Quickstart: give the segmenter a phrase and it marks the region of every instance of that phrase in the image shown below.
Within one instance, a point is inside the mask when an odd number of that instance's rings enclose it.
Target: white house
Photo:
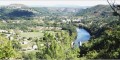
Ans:
[[[6,34],[6,36],[8,39],[11,35],[12,34]]]
[[[62,20],[62,23],[66,23],[67,21],[66,20]]]
[[[2,20],[3,23],[8,23],[4,20]]]
[[[82,41],[78,42],[79,46],[82,46],[82,42],[80,42]]]
[[[28,42],[27,41],[23,41],[22,44],[28,44]]]
[[[37,45],[33,45],[32,48],[34,50],[36,50],[38,48]]]
[[[15,34],[14,30],[11,29],[9,32],[11,34]]]
[[[11,40],[15,39],[13,37],[9,37],[10,41]]]
[[[6,32],[7,33],[9,31],[5,30],[0,30],[1,34],[2,32]]]
[[[71,44],[71,48],[73,48],[75,43],[73,41]]]

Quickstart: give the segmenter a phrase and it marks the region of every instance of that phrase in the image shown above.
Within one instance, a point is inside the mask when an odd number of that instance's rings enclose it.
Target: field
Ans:
[[[21,33],[20,36],[23,37],[29,38],[30,37],[43,37],[44,34],[41,32],[23,32],[25,33]]]

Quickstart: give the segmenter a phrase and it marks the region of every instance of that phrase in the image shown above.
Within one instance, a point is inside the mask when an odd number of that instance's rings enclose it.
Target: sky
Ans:
[[[58,7],[63,6],[61,7],[66,6],[72,6],[70,7],[74,6],[78,7],[76,6],[93,6],[101,4],[104,5],[108,5],[107,0],[0,0],[0,6],[3,5],[17,4],[23,4],[29,6],[33,6],[42,7],[40,6],[45,7]],[[120,0],[116,0],[115,3],[116,4],[120,4]],[[109,0],[111,4],[112,2],[113,4],[114,0]]]

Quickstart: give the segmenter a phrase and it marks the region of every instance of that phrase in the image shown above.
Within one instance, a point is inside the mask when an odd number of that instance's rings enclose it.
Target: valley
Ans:
[[[49,60],[50,59],[54,60],[58,59],[63,60],[76,59],[74,60],[85,59],[98,59],[100,58],[105,59],[109,59],[114,58],[119,59],[120,53],[119,37],[120,37],[120,24],[119,16],[115,16],[111,13],[113,12],[111,8],[107,5],[98,5],[90,7],[81,8],[77,8],[55,7],[31,7],[21,4],[10,4],[12,5],[5,6],[1,6],[0,9],[0,45],[0,59],[15,60],[34,60],[45,59]],[[76,43],[77,43],[79,47],[77,47],[73,46],[75,42]],[[81,29],[81,32],[77,31]],[[79,42],[84,41],[81,43]],[[85,36],[83,35],[86,34]]]

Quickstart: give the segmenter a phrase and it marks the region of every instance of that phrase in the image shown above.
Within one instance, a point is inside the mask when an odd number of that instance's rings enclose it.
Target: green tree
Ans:
[[[68,32],[64,31],[65,32],[61,31],[56,33],[54,34],[56,35],[52,34],[45,33],[44,38],[43,36],[45,43],[46,41],[46,47],[45,48],[41,50],[39,48],[39,52],[37,54],[37,58],[46,59],[53,59],[51,60],[56,59],[63,59],[61,60],[69,59],[73,59],[78,58],[79,54],[79,50],[80,52],[79,48],[73,49],[71,48],[71,44],[70,46],[72,40],[70,40],[74,38],[74,35],[70,36]]]
[[[14,49],[13,50],[12,42],[2,36],[0,36],[0,59],[4,59],[15,58],[16,57],[16,53]]]

